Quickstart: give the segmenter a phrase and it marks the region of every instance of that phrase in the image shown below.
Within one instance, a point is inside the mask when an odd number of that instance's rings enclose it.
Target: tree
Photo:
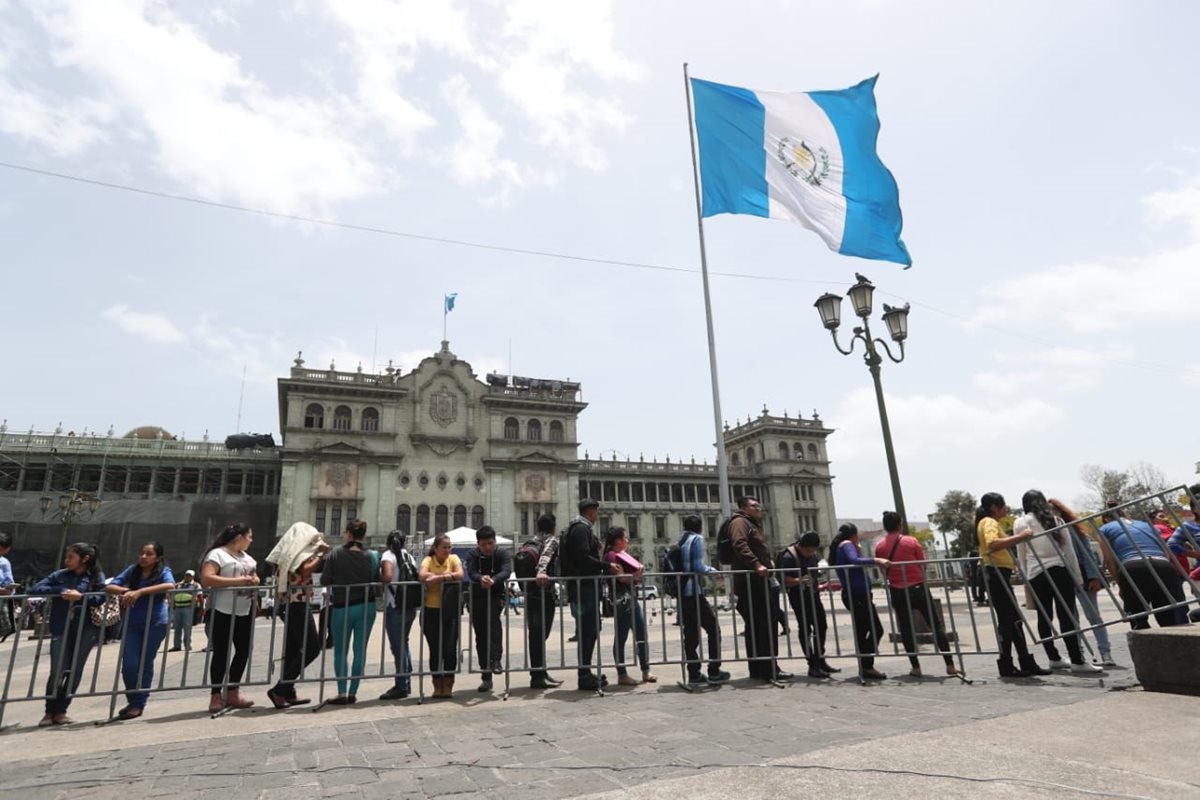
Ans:
[[[1102,509],[1106,501],[1113,499],[1125,503],[1150,495],[1159,495],[1172,487],[1165,474],[1152,464],[1140,460],[1124,470],[1114,470],[1094,464],[1084,464],[1080,470],[1080,476],[1086,490],[1085,494],[1076,500],[1081,508],[1096,510]]]
[[[975,546],[975,512],[978,504],[971,493],[959,490],[949,490],[937,504],[936,510],[928,515],[929,522],[949,538],[953,535],[950,545],[950,557],[961,557],[967,555]]]
[[[908,528],[908,534],[916,539],[927,552],[934,541],[934,534],[932,530],[928,529],[919,529],[915,526],[909,523]]]

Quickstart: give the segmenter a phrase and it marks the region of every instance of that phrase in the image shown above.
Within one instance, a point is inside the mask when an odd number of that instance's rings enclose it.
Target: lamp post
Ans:
[[[54,569],[61,565],[64,556],[68,532],[77,515],[81,513],[86,504],[90,516],[97,511],[102,502],[100,498],[92,494],[72,488],[68,493],[59,495],[57,503],[61,513],[60,539]],[[45,495],[40,498],[41,511],[44,516],[54,501],[52,497]]]
[[[866,277],[856,273],[857,283],[847,291],[855,314],[861,321],[861,326],[853,328],[853,335],[848,348],[843,348],[836,337],[840,323],[842,297],[831,293],[823,294],[815,303],[824,327],[830,331],[835,347],[844,355],[852,355],[856,341],[861,341],[865,347],[864,359],[873,380],[896,512],[900,514],[905,533],[908,525],[880,376],[881,357],[879,353],[880,346],[893,362],[900,363],[905,358],[904,343],[908,335],[907,320],[910,306],[894,307],[884,304],[882,318],[891,338],[899,347],[899,358],[893,355],[886,341],[872,337],[869,327],[869,318],[871,314],[874,286]]]

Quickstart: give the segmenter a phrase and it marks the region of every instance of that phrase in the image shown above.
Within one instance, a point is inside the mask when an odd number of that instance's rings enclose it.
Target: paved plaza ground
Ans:
[[[35,701],[7,705],[0,787],[5,798],[124,798],[168,794],[174,798],[308,798],[441,797],[477,794],[500,798],[617,797],[782,797],[818,792],[827,798],[875,793],[891,797],[1200,797],[1200,768],[1186,755],[1200,698],[1148,694],[1136,688],[1122,627],[1113,630],[1117,667],[1096,678],[1057,673],[1044,679],[999,681],[990,655],[966,656],[969,684],[942,675],[936,656],[925,654],[926,678],[908,678],[906,659],[889,655],[878,662],[893,678],[864,687],[852,677],[852,662],[832,681],[797,680],[782,688],[748,680],[744,664],[729,664],[736,678],[727,685],[690,694],[673,684],[678,671],[658,666],[659,684],[615,688],[605,697],[573,690],[573,671],[561,671],[565,687],[545,692],[528,690],[526,674],[515,675],[509,699],[475,692],[476,677],[461,675],[452,701],[375,701],[387,682],[365,681],[355,707],[273,710],[259,687],[246,690],[259,705],[213,719],[203,710],[207,693],[198,688],[154,696],[142,720],[104,724],[111,703],[107,697],[78,698],[72,706],[73,726],[36,729],[42,707]],[[13,674],[28,681],[29,654],[22,649]]]

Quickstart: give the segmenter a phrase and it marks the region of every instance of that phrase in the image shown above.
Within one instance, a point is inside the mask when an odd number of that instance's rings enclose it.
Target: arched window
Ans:
[[[361,430],[367,432],[375,432],[379,431],[379,414],[378,410],[372,407],[368,407],[363,410],[361,418]]]
[[[447,506],[443,505],[438,505],[435,510],[434,519],[434,531],[435,535],[447,532],[449,529],[448,525],[449,519],[449,511]]]
[[[779,458],[782,460],[789,460],[790,456],[790,449],[786,442],[779,442],[778,448]]]
[[[512,440],[514,441],[519,439],[519,423],[517,419],[513,417],[508,417],[504,423],[504,438],[507,440]]]
[[[319,404],[314,403],[307,406],[305,413],[304,427],[312,429],[322,429],[324,420],[324,408]]]
[[[794,444],[794,458],[797,460],[804,460],[804,449],[802,444],[798,442]]]
[[[532,441],[536,442],[542,440],[542,425],[538,419],[531,419],[527,424],[527,433],[526,437],[528,441]]]
[[[808,456],[810,460],[819,460],[819,455],[817,445],[809,443],[808,448]]]
[[[415,532],[423,537],[431,534],[430,525],[430,510],[428,505],[422,504],[417,507]]]
[[[453,528],[465,527],[467,519],[467,508],[463,505],[458,505],[454,507],[453,518]]]
[[[411,507],[406,504],[402,504],[397,507],[396,516],[396,527],[399,531],[407,536],[411,531],[411,520],[412,514]]]
[[[752,466],[755,462],[755,456],[753,447],[747,447],[745,451],[745,457],[747,466]]]
[[[554,420],[549,423],[549,441],[553,443],[560,443],[564,442],[564,429],[562,424],[559,420]]]
[[[484,526],[484,507],[477,505],[472,508],[471,517],[471,526],[477,530]]]
[[[731,465],[736,467],[741,465],[741,460],[739,454],[735,452],[731,454]]]
[[[351,419],[352,415],[349,406],[342,405],[335,408],[333,422],[333,430],[343,431],[347,431],[351,430]]]

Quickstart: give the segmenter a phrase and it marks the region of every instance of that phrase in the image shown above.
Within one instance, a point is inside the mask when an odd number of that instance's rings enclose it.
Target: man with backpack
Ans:
[[[536,689],[555,688],[562,682],[551,677],[547,670],[545,645],[552,631],[556,609],[556,586],[549,576],[556,569],[559,541],[555,534],[556,518],[549,513],[538,518],[536,525],[536,538],[524,544],[514,558],[514,574],[520,581],[520,589],[524,592],[528,638],[528,661],[530,669],[530,687]]]
[[[492,691],[492,674],[502,672],[503,637],[501,615],[506,607],[506,583],[512,573],[512,559],[508,552],[498,547],[496,532],[491,526],[485,525],[476,531],[477,546],[468,553],[465,565],[466,576],[470,584],[470,618],[475,635],[477,655],[481,676],[478,692]]]
[[[801,647],[808,664],[808,677],[822,679],[841,671],[826,662],[824,655],[827,630],[827,618],[818,586],[818,576],[820,536],[815,532],[804,532],[797,541],[779,554],[777,564],[781,569],[788,570],[784,574],[784,582],[793,611],[796,617]]]
[[[733,570],[738,573],[734,578],[738,614],[743,618],[745,626],[750,677],[764,681],[789,680],[794,676],[781,670],[776,661],[777,641],[775,634],[775,618],[770,581],[771,557],[768,550],[766,537],[761,528],[762,510],[759,501],[752,497],[741,497],[737,499],[738,509],[725,525],[726,531],[718,536],[718,548],[722,538],[727,538]]]
[[[682,573],[675,582],[684,638],[684,648],[689,684],[709,683],[714,684],[729,680],[730,674],[720,669],[721,639],[719,626],[714,612],[705,595],[703,576],[717,571],[706,563],[701,518],[696,515],[686,515],[682,521],[684,530],[678,543],[667,551],[664,557],[672,572]],[[701,628],[707,633],[709,659],[706,679],[701,671],[699,651]]]
[[[598,641],[600,622],[600,577],[606,574],[620,575],[622,569],[618,564],[604,561],[601,556],[599,541],[593,529],[599,518],[599,501],[585,498],[578,503],[579,515],[568,528],[561,545],[561,577],[572,579],[568,581],[568,597],[578,622],[578,690],[597,690],[607,683],[606,679],[591,672],[592,658]]]

